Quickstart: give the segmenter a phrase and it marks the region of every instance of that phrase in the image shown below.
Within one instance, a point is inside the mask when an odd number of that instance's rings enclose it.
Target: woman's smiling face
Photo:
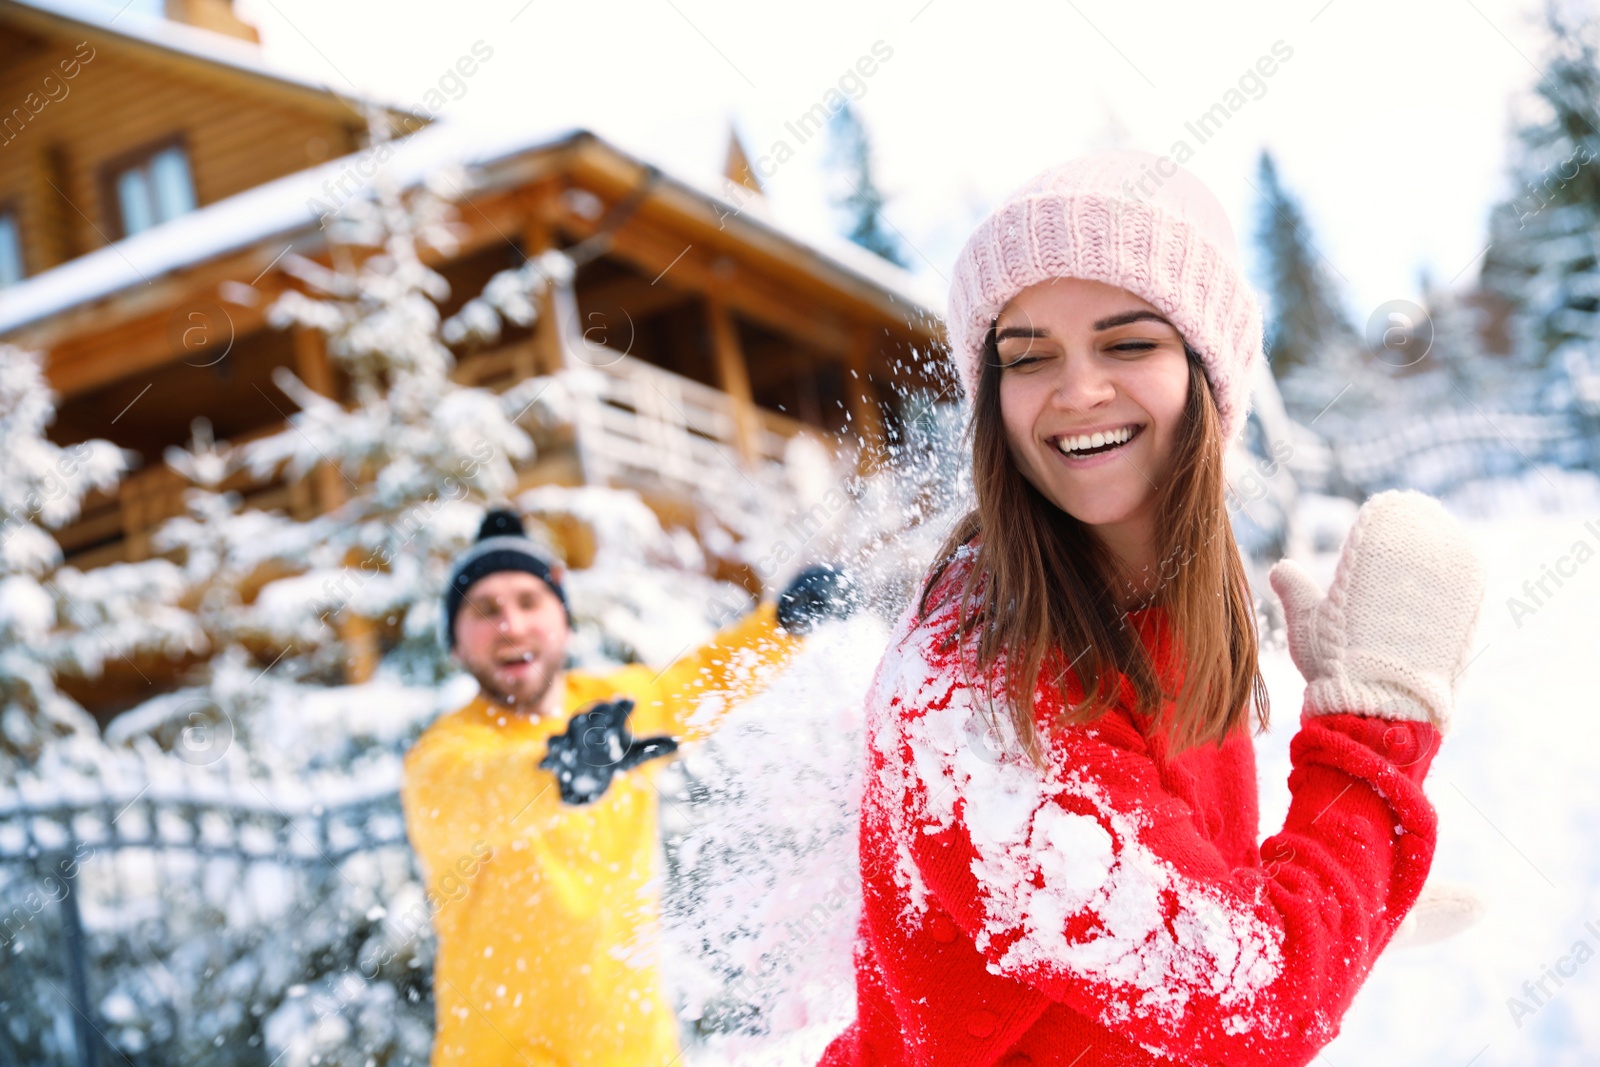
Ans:
[[[1010,452],[1021,473],[1045,498],[1095,531],[1130,569],[1154,563],[1154,509],[1160,486],[1171,470],[1172,454],[1188,394],[1190,367],[1181,334],[1155,307],[1125,290],[1094,281],[1062,277],[1025,288],[1002,309],[996,321],[1000,406]]]

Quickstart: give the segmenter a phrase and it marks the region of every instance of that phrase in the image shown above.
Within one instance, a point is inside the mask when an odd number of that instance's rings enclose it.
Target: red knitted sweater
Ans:
[[[909,612],[896,631],[867,700],[868,759],[860,831],[863,907],[856,948],[858,1019],[828,1047],[822,1065],[1146,1065],[1151,1064],[1302,1065],[1337,1034],[1340,1017],[1424,884],[1435,844],[1435,814],[1420,785],[1439,742],[1433,726],[1348,714],[1305,716],[1291,745],[1290,810],[1283,830],[1257,848],[1258,814],[1254,754],[1248,732],[1171,757],[1161,732],[1132,712],[1132,688],[1122,677],[1117,707],[1092,724],[1051,729],[1048,771],[985,744],[984,698],[971,687],[970,644],[946,643],[957,623],[949,601],[919,621]],[[1166,684],[1181,678],[1181,656],[1160,608],[1130,615]],[[1063,694],[1041,685],[1036,700],[1041,723],[1061,712]],[[1083,687],[1069,674],[1066,698],[1081,702]],[[959,573],[940,582],[947,593]]]

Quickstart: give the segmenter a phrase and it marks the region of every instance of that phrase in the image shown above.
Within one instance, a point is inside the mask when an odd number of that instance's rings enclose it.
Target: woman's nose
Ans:
[[[1051,400],[1061,409],[1076,411],[1087,411],[1108,401],[1115,396],[1115,385],[1107,371],[1094,356],[1073,353],[1059,363]]]

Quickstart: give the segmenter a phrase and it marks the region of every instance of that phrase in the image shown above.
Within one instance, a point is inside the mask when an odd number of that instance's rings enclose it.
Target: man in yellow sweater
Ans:
[[[701,738],[714,729],[727,709],[771,681],[815,619],[850,610],[840,575],[824,567],[810,570],[780,596],[660,673],[635,664],[603,677],[563,671],[570,625],[560,569],[526,535],[515,513],[494,510],[485,519],[476,544],[456,562],[445,597],[445,641],[482,690],[473,702],[433,723],[407,755],[402,793],[408,834],[421,862],[433,904],[437,940],[435,1065],[546,1067],[668,1067],[679,1058],[678,1026],[662,984],[655,944],[658,901],[656,773],[680,741]]]

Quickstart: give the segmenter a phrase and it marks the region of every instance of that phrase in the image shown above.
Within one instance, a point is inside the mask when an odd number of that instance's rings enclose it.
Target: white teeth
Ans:
[[[1064,436],[1057,441],[1058,450],[1068,455],[1078,452],[1101,447],[1107,444],[1122,444],[1129,440],[1135,432],[1134,427],[1129,426],[1106,432],[1097,432],[1091,435]]]

